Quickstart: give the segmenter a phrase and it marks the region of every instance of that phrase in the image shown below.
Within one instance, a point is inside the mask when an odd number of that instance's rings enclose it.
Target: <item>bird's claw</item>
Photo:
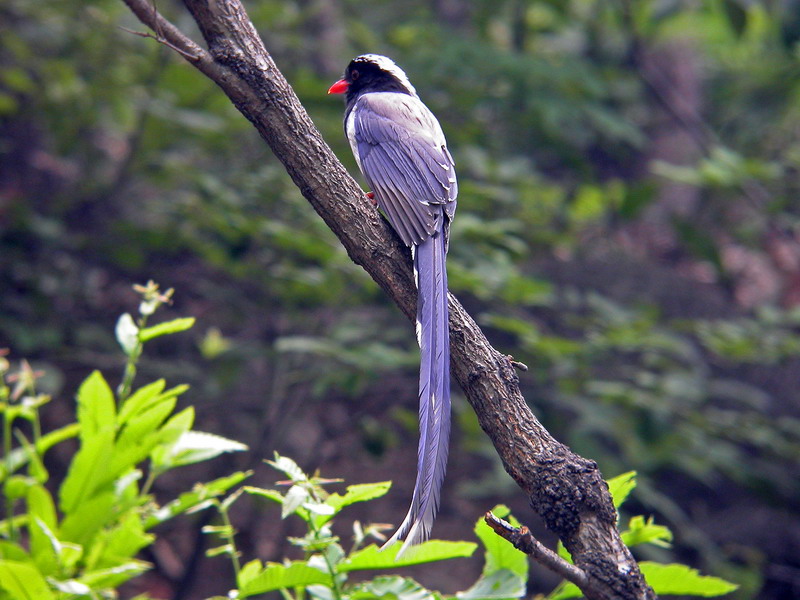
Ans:
[[[377,207],[377,201],[375,197],[375,193],[371,191],[366,193],[366,197],[370,200],[373,206]]]

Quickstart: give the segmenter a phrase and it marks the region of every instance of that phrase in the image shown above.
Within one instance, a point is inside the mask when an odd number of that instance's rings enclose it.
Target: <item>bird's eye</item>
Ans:
[[[360,75],[359,71],[355,70],[354,69],[351,73],[351,79],[354,81],[358,79]]]

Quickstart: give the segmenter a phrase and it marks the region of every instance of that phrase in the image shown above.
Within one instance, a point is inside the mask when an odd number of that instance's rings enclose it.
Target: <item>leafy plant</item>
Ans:
[[[385,539],[381,532],[387,526],[374,524],[364,527],[356,520],[353,526],[353,545],[346,551],[341,540],[332,533],[332,520],[347,506],[381,497],[390,489],[391,481],[347,486],[344,494],[326,492],[324,486],[342,481],[306,474],[292,459],[276,454],[270,465],[287,476],[289,481],[278,482],[288,488],[287,492],[248,486],[242,487],[224,500],[212,499],[222,517],[223,525],[206,527],[206,531],[221,538],[224,544],[206,552],[210,557],[226,553],[232,560],[237,586],[227,597],[244,598],[279,590],[287,600],[308,597],[324,600],[359,600],[369,598],[385,598],[414,600],[452,598],[464,600],[519,598],[526,594],[529,567],[528,557],[493,532],[483,519],[478,520],[474,530],[484,549],[484,567],[478,580],[466,590],[451,597],[423,587],[412,579],[398,575],[377,575],[369,580],[352,583],[347,580],[353,571],[380,571],[471,556],[477,547],[474,542],[429,540],[398,559],[399,545],[381,551],[375,543],[365,545],[370,538]],[[298,517],[306,524],[304,537],[290,538],[290,542],[304,552],[304,559],[264,563],[256,559],[241,565],[235,543],[235,532],[228,517],[229,508],[244,493],[264,498],[281,506],[281,518]],[[720,578],[700,575],[697,571],[681,564],[666,564],[644,561],[638,564],[657,594],[705,597],[721,596],[735,590],[737,586]],[[631,518],[626,529],[621,532],[623,540],[630,547],[645,544],[668,547],[672,539],[671,530],[640,515]],[[618,509],[636,485],[635,472],[628,472],[607,482]],[[564,581],[547,596],[547,600],[565,600],[582,596],[575,584]],[[520,526],[507,507],[500,505],[491,511],[500,518],[507,518],[514,527]],[[571,560],[568,551],[559,543],[559,554],[566,560]]]
[[[190,328],[194,319],[178,319],[146,327],[148,317],[170,298],[172,290],[162,294],[154,283],[135,287],[142,297],[137,324],[130,315],[122,315],[117,326],[117,337],[128,358],[123,380],[115,394],[99,370],[90,374],[77,391],[77,422],[42,433],[38,413],[52,398],[36,391],[36,380],[40,375],[23,360],[18,371],[11,372],[9,361],[0,355],[0,405],[3,421],[3,458],[0,469],[5,517],[0,523],[0,600],[50,600],[86,597],[110,597],[119,585],[151,568],[136,555],[155,540],[154,527],[177,516],[207,506],[210,501],[243,481],[249,475],[244,471],[198,485],[160,506],[150,491],[159,476],[180,466],[207,460],[225,452],[246,450],[244,444],[192,429],[195,414],[192,406],[176,412],[176,403],[188,386],[167,387],[163,379],[133,390],[136,365],[146,341]],[[44,463],[45,454],[56,445],[77,437],[78,447],[61,482],[52,481]]]
[[[0,599],[53,599],[110,597],[122,583],[146,571],[151,566],[136,556],[155,540],[154,527],[177,516],[213,506],[218,510],[222,523],[205,527],[205,532],[220,538],[222,544],[208,551],[208,556],[227,555],[233,563],[236,587],[228,597],[244,598],[279,590],[287,600],[309,597],[324,600],[380,598],[439,599],[445,596],[405,576],[380,574],[384,570],[471,556],[478,546],[475,542],[430,540],[398,558],[399,545],[381,551],[370,539],[383,540],[383,525],[354,523],[350,549],[333,533],[332,522],[345,507],[381,497],[389,490],[391,482],[351,485],[342,493],[329,493],[324,486],[342,481],[304,473],[294,461],[278,454],[269,464],[286,476],[286,492],[246,485],[223,497],[250,475],[243,471],[200,484],[159,506],[151,492],[156,479],[177,467],[207,460],[226,452],[246,450],[242,443],[192,429],[195,414],[192,406],[176,412],[176,403],[188,386],[167,387],[162,379],[134,389],[137,363],[148,340],[186,330],[193,325],[193,319],[177,319],[148,326],[149,318],[172,297],[172,289],[162,293],[154,282],[134,287],[141,297],[138,320],[127,314],[119,318],[115,334],[128,359],[121,382],[115,393],[98,370],[87,376],[76,396],[77,421],[45,433],[41,430],[39,411],[51,398],[36,391],[39,373],[23,360],[15,373],[5,355],[0,353],[0,406],[3,416],[3,458],[0,471],[6,515],[0,523]],[[241,565],[229,509],[244,493],[279,504],[282,518],[297,517],[306,524],[305,535],[288,540],[303,552],[303,559],[264,563],[256,558]],[[515,598],[525,596],[528,578],[528,559],[479,520],[474,531],[484,548],[484,568],[477,581],[454,597],[464,600]],[[642,562],[640,567],[657,593],[716,597],[737,587],[721,579],[703,576],[683,565]],[[673,537],[669,529],[644,516],[633,516],[621,536],[630,547],[645,544],[668,547]],[[55,494],[43,457],[53,446],[76,437],[79,445]],[[634,472],[608,482],[617,508],[622,504],[636,485]],[[574,584],[563,582],[547,598],[559,600],[581,596]],[[352,572],[377,572],[373,579],[350,582]],[[506,507],[497,506],[493,512],[518,526]],[[568,561],[570,555],[560,546],[559,553]]]
[[[697,597],[712,597],[721,596],[736,590],[738,586],[718,577],[700,575],[698,571],[682,564],[663,564],[650,561],[642,561],[637,564],[657,596],[674,595]],[[655,523],[653,518],[639,515],[630,518],[627,528],[621,531],[622,540],[629,548],[644,544],[649,544],[661,547],[669,547],[673,536],[669,528]],[[636,486],[636,472],[628,472],[611,479],[608,484],[615,506],[618,510]],[[583,597],[580,591],[573,583],[563,582],[548,596],[546,600],[564,600]],[[568,552],[559,542],[559,553],[564,559],[572,561]]]

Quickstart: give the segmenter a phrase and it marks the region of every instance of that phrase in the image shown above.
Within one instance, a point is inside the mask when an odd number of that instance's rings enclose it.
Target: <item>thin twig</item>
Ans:
[[[160,35],[154,35],[148,32],[136,31],[123,26],[119,25],[118,28],[128,33],[144,38],[152,39],[162,44],[184,56],[187,60],[194,61],[198,60],[200,57],[190,53],[174,45]]]
[[[565,560],[537,540],[526,526],[515,527],[506,521],[499,518],[490,511],[484,515],[485,522],[500,536],[507,540],[517,549],[533,557],[536,561],[574,584],[583,591],[589,586],[589,581],[585,572],[581,569]]]
[[[191,62],[195,64],[207,62],[211,62],[207,52],[203,49],[157,11],[155,4],[151,4],[148,0],[123,0],[140,21],[154,31],[155,35],[144,32],[139,32],[122,27],[120,28],[137,36],[154,39],[160,43],[174,50]]]

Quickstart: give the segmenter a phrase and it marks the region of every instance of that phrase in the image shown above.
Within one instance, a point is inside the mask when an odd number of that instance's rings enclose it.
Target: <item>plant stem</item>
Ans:
[[[327,546],[322,550],[321,554],[328,568],[328,571],[331,577],[332,583],[332,591],[336,600],[341,600],[342,595],[339,583],[336,577],[336,572],[334,566],[331,562],[326,552]],[[308,522],[310,528],[318,540],[320,535],[319,529],[315,525],[313,519],[313,515],[310,515]]]
[[[10,477],[12,473],[11,454],[11,420],[7,409],[3,416],[3,448],[6,465],[6,478]],[[9,539],[15,542],[17,538],[13,515],[13,501],[8,494],[5,495],[6,503],[6,517],[8,521],[9,533]]]
[[[151,467],[149,470],[147,478],[143,486],[142,486],[140,494],[143,496],[149,494],[149,492],[152,487],[157,476],[155,470]]]
[[[279,590],[284,600],[294,600],[288,590],[284,588],[283,588]]]
[[[41,423],[39,413],[39,408],[36,408],[34,411],[32,428],[33,426],[33,447],[35,448],[37,443],[41,438]],[[40,458],[44,458],[41,455]]]
[[[225,538],[231,549],[231,557],[235,573],[235,577],[238,587],[238,580],[241,569],[238,553],[235,543],[234,529],[230,520],[227,509],[224,505],[218,503],[218,509],[221,515],[226,533],[222,536]]]
[[[143,347],[141,340],[137,338],[137,342],[135,346],[128,355],[122,381],[119,386],[117,391],[118,399],[118,404],[117,409],[120,410],[123,403],[131,393],[132,386],[136,373],[136,365],[142,353]],[[147,315],[143,315],[137,324],[139,332],[146,327]]]

